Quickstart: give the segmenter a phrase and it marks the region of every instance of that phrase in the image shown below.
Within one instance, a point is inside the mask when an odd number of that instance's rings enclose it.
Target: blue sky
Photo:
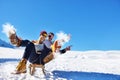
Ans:
[[[73,44],[72,50],[119,50],[120,48],[120,1],[118,0],[0,0],[0,29],[1,33],[0,34],[0,38],[3,40],[8,41],[8,39],[2,32],[2,25],[7,22],[11,23],[13,25],[17,28],[17,34],[24,39],[31,39],[29,40],[37,39],[41,30],[45,30],[49,32],[51,31],[55,33],[56,33],[60,31],[64,31],[66,33],[70,33],[72,36],[70,42],[65,45]]]

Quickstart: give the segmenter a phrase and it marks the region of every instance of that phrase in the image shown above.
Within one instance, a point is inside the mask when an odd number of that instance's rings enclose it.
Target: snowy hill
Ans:
[[[7,47],[12,48],[14,47],[10,44],[0,39],[0,47]]]
[[[40,70],[41,69],[37,69],[36,71],[36,74],[32,76],[30,76],[28,72],[24,74],[15,75],[11,74],[12,70],[13,72],[15,68],[19,61],[22,56],[24,50],[23,49],[15,48],[17,49],[7,48],[0,47],[0,80],[120,80],[120,51],[69,51],[65,54],[59,55],[61,54],[56,54],[55,57],[55,59],[45,65],[45,69],[47,70],[47,77],[44,77],[42,73],[40,73]],[[39,73],[41,74],[39,75],[37,74]],[[28,62],[27,66],[29,64]]]

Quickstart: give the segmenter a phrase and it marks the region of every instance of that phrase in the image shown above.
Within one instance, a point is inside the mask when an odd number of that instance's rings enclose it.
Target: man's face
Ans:
[[[54,36],[55,35],[49,34],[48,37],[49,40],[52,40]]]

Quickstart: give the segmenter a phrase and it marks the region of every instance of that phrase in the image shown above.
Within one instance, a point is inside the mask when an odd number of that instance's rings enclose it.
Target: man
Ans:
[[[53,52],[60,52],[62,54],[69,50],[70,50],[71,46],[67,46],[67,47],[61,50],[60,50],[62,46],[62,44],[60,44],[60,42],[64,42],[64,39],[53,41],[55,42],[52,41],[54,37],[54,33],[50,32],[48,35],[48,39],[45,40],[44,43],[47,47],[52,49]],[[52,48],[53,46],[55,49],[55,50]]]
[[[57,52],[53,49],[59,50],[57,51],[61,54],[64,54],[65,52],[70,50],[71,46],[67,46],[67,47],[61,50],[60,50],[62,46],[62,45],[55,44],[58,43],[59,40],[53,41],[55,42],[52,41],[54,37],[54,33],[50,32],[48,35],[48,39],[45,40],[44,43],[48,48],[52,49],[52,53],[48,55],[44,58],[44,62],[47,63],[53,59],[54,57],[54,53],[55,53]]]
[[[54,37],[54,33],[50,32],[48,35],[47,39],[43,42],[48,48],[51,48],[51,46],[53,43],[53,41],[52,41]]]

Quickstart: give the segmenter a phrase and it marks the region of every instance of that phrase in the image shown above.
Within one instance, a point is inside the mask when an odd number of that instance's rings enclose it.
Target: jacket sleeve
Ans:
[[[61,51],[60,49],[60,54],[64,54],[66,51],[66,49],[62,49]]]
[[[58,41],[55,41],[52,46],[52,51],[55,52],[56,52],[56,50],[61,48],[62,47],[58,45]]]

